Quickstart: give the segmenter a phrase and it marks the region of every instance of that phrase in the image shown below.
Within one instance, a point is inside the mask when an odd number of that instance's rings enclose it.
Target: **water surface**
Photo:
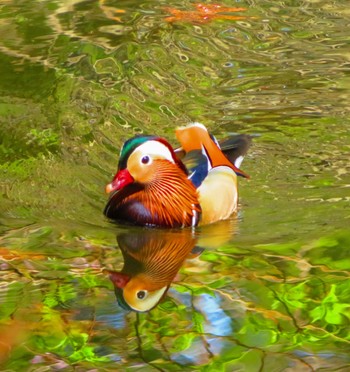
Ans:
[[[187,1],[60,1],[8,1],[0,5],[0,252],[0,358],[3,370],[74,369],[79,370],[148,370],[303,371],[347,371],[350,363],[349,328],[350,173],[349,152],[350,62],[348,1],[224,2],[222,6],[247,8],[239,12],[226,11],[210,21],[202,19],[194,3]],[[174,128],[192,121],[203,122],[219,139],[232,132],[259,134],[242,167],[252,178],[240,181],[240,212],[232,220],[199,229],[196,234],[205,252],[186,261],[162,302],[148,313],[129,312],[118,306],[107,270],[121,270],[124,262],[115,237],[121,233],[133,233],[132,229],[111,224],[101,215],[107,198],[104,189],[116,170],[120,145],[135,133],[160,134],[175,143]],[[169,21],[175,10],[179,18]],[[239,15],[246,18],[236,20],[228,18]]]

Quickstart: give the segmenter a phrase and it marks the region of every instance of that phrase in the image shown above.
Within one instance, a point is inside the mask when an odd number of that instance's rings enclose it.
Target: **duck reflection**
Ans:
[[[199,255],[204,249],[196,246],[197,239],[193,231],[184,229],[179,231],[149,230],[142,229],[131,232],[122,233],[117,236],[117,241],[122,253],[124,260],[124,266],[120,272],[110,271],[110,278],[113,283],[115,288],[115,292],[119,305],[125,309],[141,312],[149,311],[157,305],[165,295],[175,277],[186,258],[193,258]]]

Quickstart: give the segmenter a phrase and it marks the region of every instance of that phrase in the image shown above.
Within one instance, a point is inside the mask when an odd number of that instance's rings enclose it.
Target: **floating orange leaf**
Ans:
[[[172,15],[164,19],[168,22],[176,22],[180,21],[196,23],[204,23],[212,21],[218,19],[231,20],[235,20],[246,19],[246,16],[240,16],[225,14],[226,13],[234,13],[243,11],[247,10],[245,8],[227,7],[223,6],[219,4],[205,4],[200,3],[196,4],[192,4],[196,10],[192,11],[181,10],[174,8],[167,7],[163,9]]]
[[[13,347],[23,342],[26,336],[25,335],[26,330],[29,328],[27,323],[21,321],[15,320],[11,320],[7,323],[0,324],[0,363],[5,362],[11,353]]]
[[[36,254],[38,253],[18,252],[4,247],[0,247],[0,259],[2,259],[6,261],[8,261],[16,259],[29,259],[27,258],[34,259],[44,259],[45,257],[44,255]]]

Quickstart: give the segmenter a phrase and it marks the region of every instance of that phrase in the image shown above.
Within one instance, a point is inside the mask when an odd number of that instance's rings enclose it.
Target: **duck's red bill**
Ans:
[[[113,179],[112,182],[107,185],[105,189],[108,194],[112,192],[113,191],[117,191],[134,182],[134,180],[127,169],[123,169],[118,172],[117,173]]]

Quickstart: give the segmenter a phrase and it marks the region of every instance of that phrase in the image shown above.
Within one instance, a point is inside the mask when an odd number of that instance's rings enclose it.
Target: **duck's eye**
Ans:
[[[143,156],[141,160],[142,164],[148,164],[150,160],[150,157],[148,155],[144,155],[146,156]]]
[[[139,291],[137,293],[137,298],[141,300],[145,298],[147,292],[143,290]]]

